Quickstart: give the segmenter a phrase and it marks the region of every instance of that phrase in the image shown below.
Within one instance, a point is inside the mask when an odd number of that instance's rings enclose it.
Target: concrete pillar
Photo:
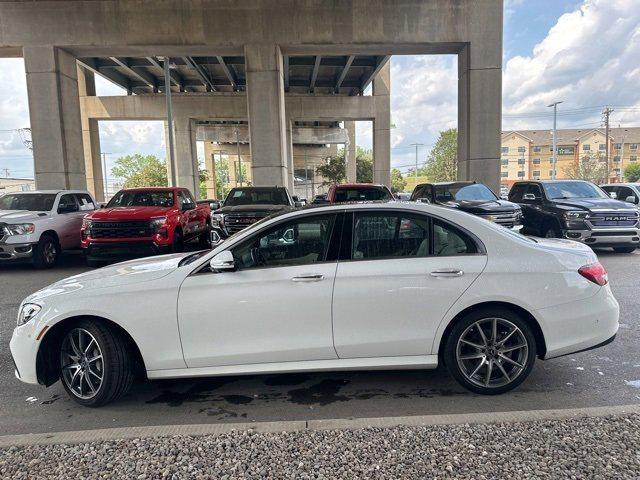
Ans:
[[[501,93],[502,77],[501,66],[485,62],[482,51],[472,50],[473,47],[467,46],[458,54],[458,180],[473,180],[484,183],[495,192],[499,194],[500,176]]]
[[[293,126],[293,122],[287,121],[286,137],[287,157],[287,166],[288,172],[287,179],[288,181],[287,186],[292,195],[293,195],[295,184],[295,174],[293,154],[293,136],[292,132]]]
[[[52,46],[30,46],[23,49],[25,64],[30,119],[32,132],[35,178],[37,189],[55,189],[60,188],[85,189],[87,185],[85,173],[82,131],[78,90],[77,71],[75,57],[63,50]]]
[[[81,112],[82,135],[87,186],[87,188],[98,202],[105,202],[105,197],[104,173],[102,162],[98,120],[87,117],[86,113],[82,107]],[[95,96],[96,94],[94,73],[78,65],[77,70],[77,76],[79,97]]]
[[[197,155],[195,131],[195,121],[188,118],[174,118],[175,158],[175,162],[177,186],[188,188],[197,200],[200,195],[199,169]]]
[[[373,93],[375,105],[375,117],[373,123],[373,145],[374,167],[374,183],[391,186],[390,163],[390,131],[391,123],[390,100],[390,62],[388,61],[380,70],[374,79],[373,84]]]
[[[282,55],[277,45],[245,45],[245,62],[247,89],[247,105],[252,163],[253,184],[257,186],[278,185],[288,185],[287,143],[284,95],[283,62]]]
[[[346,180],[348,183],[352,183],[356,182],[356,133],[355,128],[356,124],[353,120],[348,122],[344,122],[344,127],[347,131],[348,137],[348,144],[345,145],[346,176]]]
[[[207,198],[212,199],[217,199],[216,182],[217,184],[216,169],[216,151],[212,147],[214,146],[213,142],[204,142],[205,168],[207,175],[206,186],[207,194]]]

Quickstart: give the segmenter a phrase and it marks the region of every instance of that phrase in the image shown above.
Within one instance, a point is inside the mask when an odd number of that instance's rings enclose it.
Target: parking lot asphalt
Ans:
[[[498,396],[479,396],[466,391],[455,383],[445,370],[315,373],[217,377],[206,379],[138,382],[128,395],[116,403],[97,409],[82,408],[68,398],[59,382],[48,388],[23,384],[14,377],[9,348],[9,342],[20,301],[29,294],[59,279],[87,270],[82,256],[67,255],[54,270],[38,271],[26,265],[0,266],[0,434],[36,433],[116,427],[155,425],[372,417],[572,408],[611,405],[640,404],[640,250],[630,254],[616,254],[606,251],[596,252],[608,271],[611,286],[621,306],[620,330],[615,342],[600,349],[546,361],[538,361],[530,377],[515,391]]]

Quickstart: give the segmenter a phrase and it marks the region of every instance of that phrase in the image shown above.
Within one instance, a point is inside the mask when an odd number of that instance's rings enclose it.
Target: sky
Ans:
[[[552,125],[551,109],[545,106],[560,99],[558,128],[596,128],[600,126],[603,106],[610,105],[614,110],[611,119],[612,126],[640,126],[640,0],[504,0],[503,79],[503,130],[522,129],[550,129]],[[457,126],[457,64],[455,56],[396,56],[391,58],[392,165],[406,173],[415,163],[415,143],[421,144],[417,154],[421,163],[425,160],[440,131]],[[33,177],[32,154],[23,144],[17,129],[30,126],[23,59],[0,59],[0,177],[5,175],[6,168],[13,177]],[[101,148],[107,154],[109,167],[118,156],[135,153],[153,154],[165,157],[163,122],[100,122]],[[358,121],[356,144],[371,149],[371,123]],[[125,91],[102,79],[97,79],[97,95],[124,95]]]

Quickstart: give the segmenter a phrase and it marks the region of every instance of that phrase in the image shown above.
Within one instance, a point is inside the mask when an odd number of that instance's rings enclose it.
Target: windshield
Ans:
[[[1,197],[0,198],[0,210],[16,210],[39,211],[48,211],[52,210],[56,198],[56,194],[7,194]]]
[[[234,188],[229,193],[224,203],[224,206],[259,205],[290,205],[288,197],[284,189],[278,188],[263,189],[259,188]]]
[[[173,206],[173,192],[169,191],[156,191],[150,190],[148,191],[119,191],[108,203],[106,208],[135,206],[146,207],[169,207]]]
[[[462,201],[492,201],[497,199],[494,193],[486,186],[482,184],[451,184],[449,185],[436,185],[435,188],[436,202]]]
[[[353,188],[337,188],[335,194],[335,202],[337,203],[341,202],[364,201],[373,201],[390,200],[393,199],[387,189],[381,187],[375,188],[368,187],[361,188],[355,187]]]
[[[560,199],[583,198],[610,198],[601,189],[592,183],[579,181],[570,181],[564,182],[542,183],[546,194],[549,199]]]

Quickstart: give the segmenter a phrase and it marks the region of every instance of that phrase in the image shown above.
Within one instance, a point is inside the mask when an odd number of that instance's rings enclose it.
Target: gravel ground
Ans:
[[[531,478],[640,478],[640,415],[533,422],[416,427],[370,428],[355,430],[316,431],[310,430],[285,433],[259,433],[248,431],[197,437],[177,436],[64,445],[12,447],[0,451],[0,474],[2,478],[57,478],[61,479],[88,478],[223,478],[466,478],[473,479],[510,478],[526,479]]]

